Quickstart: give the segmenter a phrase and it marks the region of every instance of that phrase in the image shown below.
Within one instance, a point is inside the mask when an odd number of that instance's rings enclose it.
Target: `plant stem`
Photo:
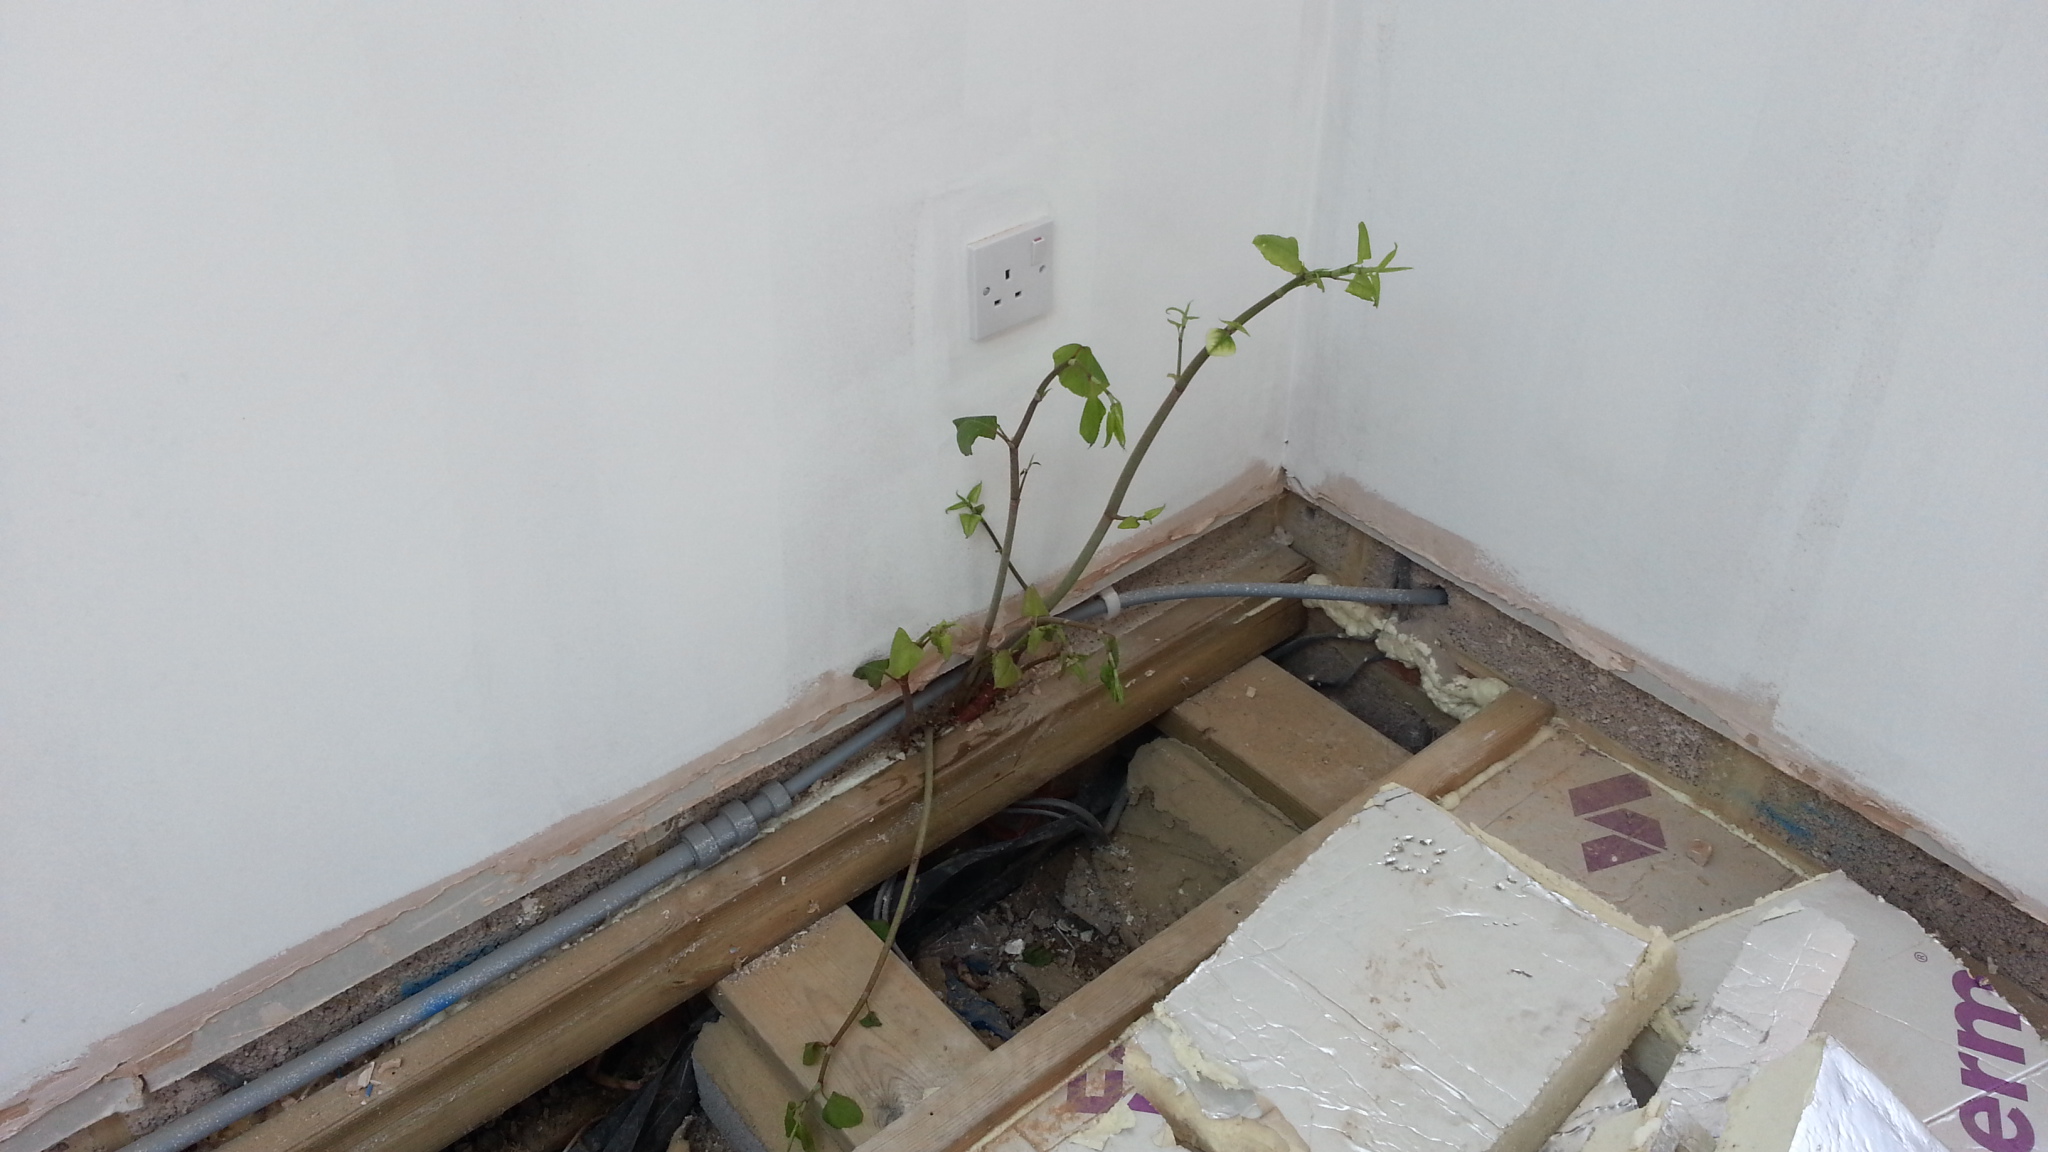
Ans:
[[[984,519],[980,526],[980,530],[986,533],[997,551],[1000,559],[1007,568],[1010,577],[1014,579],[1021,587],[1025,582],[1021,574],[1003,553],[1003,545],[1002,540]]]
[[[867,1012],[870,999],[891,956],[898,933],[908,908],[931,825],[935,785],[935,740],[931,727],[924,730],[923,749],[923,792],[914,843],[901,890],[879,953],[859,997],[838,1029],[827,1044],[821,1057],[818,1078],[812,1095],[825,1095],[826,1078],[839,1045],[849,1031]]]
[[[1205,345],[1188,363],[1185,369],[1178,373],[1172,387],[1132,449],[1111,493],[1101,518],[1085,545],[1055,591],[1044,599],[1049,608],[1056,608],[1083,576],[1109,530],[1115,522],[1131,482],[1163,424],[1194,377],[1211,357]],[[1234,332],[1285,295],[1308,282],[1309,276],[1305,273],[1294,277],[1231,321],[1224,330]]]
[[[1056,364],[1038,386],[1015,431],[1004,438],[1008,452],[1009,478],[1009,495],[1005,529],[998,546],[999,556],[998,571],[975,654],[970,686],[976,683],[987,667],[987,653],[992,641],[1012,560],[1012,551],[1019,515],[1024,477],[1021,462],[1021,445],[1038,408],[1064,364]],[[1021,587],[1024,583],[1020,574],[1018,581]]]

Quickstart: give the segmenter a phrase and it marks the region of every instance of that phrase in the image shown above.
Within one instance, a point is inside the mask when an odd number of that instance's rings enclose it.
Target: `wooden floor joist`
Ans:
[[[224,1145],[233,1152],[434,1152],[532,1093],[904,865],[914,829],[921,770],[915,758],[902,761],[486,993],[397,1045],[380,1059],[379,1090],[369,1099],[349,1093],[346,1075]],[[1206,600],[1180,603],[1155,614],[1135,614],[1120,635],[1129,695],[1120,707],[1095,685],[1046,673],[973,725],[949,733],[939,741],[940,769],[932,843],[950,840],[1300,629],[1304,611],[1296,601]],[[1273,546],[1218,577],[1256,582],[1300,579],[1309,567],[1291,550]]]
[[[1410,757],[1405,749],[1272,661],[1260,657],[1170,710],[1157,722],[1161,731],[1196,749],[1304,829],[1382,779]]]
[[[823,1148],[846,1149],[865,1141],[925,1097],[986,1057],[988,1049],[903,960],[893,953],[883,955],[883,942],[864,920],[842,905],[748,967],[714,984],[710,996],[722,1015],[721,1023],[746,1030],[759,1051],[774,1065],[769,1076],[797,1087],[765,1115],[742,1112],[754,1132],[765,1137],[781,1132],[782,1105],[805,1096],[817,1075],[802,1063],[807,1043],[828,1039],[856,1001],[879,956],[883,967],[867,1005],[882,1027],[849,1029],[833,1057],[830,1086],[861,1103],[863,1122],[847,1130],[833,1129],[811,1115],[812,1130]],[[752,1069],[733,1069],[741,1075],[720,1076],[721,1069],[700,1055],[699,1062],[723,1086],[743,1078]]]
[[[1375,790],[1361,791],[1211,898],[1036,1020],[954,1082],[925,1100],[921,1107],[861,1146],[864,1152],[952,1152],[969,1147],[998,1124],[1053,1087],[1103,1048],[1211,954],[1252,909],[1326,838],[1365,806]],[[1404,763],[1386,779],[1433,798],[1451,790],[1522,745],[1543,725],[1552,711],[1546,703],[1519,692],[1510,692]]]

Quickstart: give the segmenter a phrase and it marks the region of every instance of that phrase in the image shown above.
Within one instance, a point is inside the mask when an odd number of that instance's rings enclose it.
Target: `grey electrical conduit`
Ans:
[[[900,702],[883,711],[853,735],[784,781],[772,782],[747,799],[729,802],[708,820],[685,827],[675,847],[503,945],[377,1015],[124,1146],[119,1152],[177,1152],[347,1065],[551,951],[581,936],[667,881],[693,868],[705,868],[757,837],[763,823],[791,809],[795,797],[871,748],[898,725],[905,705]],[[1212,583],[1158,586],[1119,594],[1112,588],[1060,615],[1075,620],[1110,617],[1140,605],[1183,599],[1260,597],[1396,605],[1441,605],[1448,601],[1443,589],[1383,589],[1283,583]],[[944,673],[910,699],[910,707],[921,709],[956,688],[967,673],[964,665]]]

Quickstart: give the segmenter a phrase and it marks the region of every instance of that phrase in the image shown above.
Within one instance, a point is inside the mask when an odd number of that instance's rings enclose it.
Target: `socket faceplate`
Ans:
[[[970,335],[979,341],[1049,313],[1051,307],[1053,228],[1051,218],[1044,218],[969,244]]]

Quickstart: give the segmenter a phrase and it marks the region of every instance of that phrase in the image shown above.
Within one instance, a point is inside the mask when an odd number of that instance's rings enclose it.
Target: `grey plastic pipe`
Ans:
[[[853,735],[784,781],[772,782],[747,799],[728,802],[715,816],[684,828],[675,847],[517,937],[368,1020],[125,1145],[120,1152],[176,1152],[370,1054],[384,1044],[604,922],[662,884],[694,868],[705,868],[758,836],[763,823],[789,810],[796,797],[878,743],[900,724],[905,704],[897,703],[878,714]],[[1378,589],[1296,584],[1217,583],[1163,586],[1119,594],[1112,589],[1061,614],[1075,620],[1115,615],[1130,607],[1173,600],[1220,597],[1256,597],[1329,600],[1396,605],[1444,604],[1448,597],[1442,589]],[[964,665],[945,672],[911,698],[910,707],[920,710],[958,687],[967,671]]]
[[[1112,588],[1061,615],[1077,620],[1119,615],[1123,609],[1160,602],[1200,598],[1243,598],[1258,597],[1303,600],[1321,600],[1401,606],[1427,606],[1448,604],[1448,594],[1441,588],[1402,589],[1344,587],[1293,583],[1208,583],[1160,586],[1121,593]]]

